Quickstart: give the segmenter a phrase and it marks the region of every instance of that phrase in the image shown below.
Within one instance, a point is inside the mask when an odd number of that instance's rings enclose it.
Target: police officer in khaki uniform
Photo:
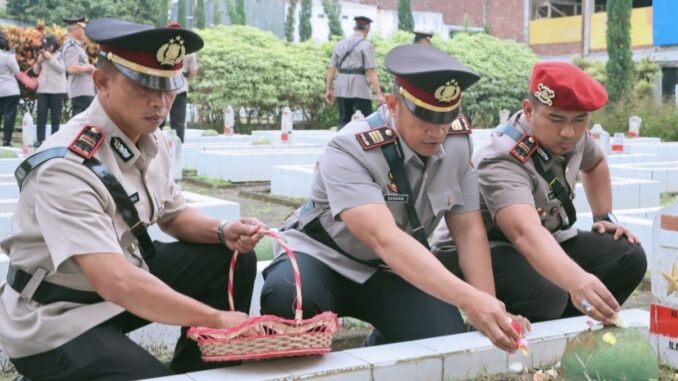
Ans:
[[[353,121],[330,141],[322,158],[307,203],[286,222],[282,235],[297,255],[302,281],[304,317],[310,317],[328,309],[342,316],[352,316],[371,323],[376,328],[366,344],[382,344],[462,332],[466,329],[459,310],[464,310],[472,324],[491,339],[494,344],[507,351],[515,351],[517,335],[502,303],[495,299],[488,244],[480,216],[476,172],[470,164],[471,154],[470,126],[463,116],[457,119],[462,91],[478,80],[478,76],[447,54],[429,46],[403,45],[390,50],[385,59],[386,68],[395,75],[394,94],[386,94],[386,105],[364,120]],[[265,281],[261,299],[262,313],[293,317],[294,277],[289,260],[282,254],[264,271]],[[427,236],[442,218],[459,243],[462,261],[460,267],[469,283],[464,282],[443,267],[428,249]]]
[[[531,78],[528,98],[523,101],[523,109],[494,131],[489,144],[476,152],[473,160],[478,170],[483,215],[492,247],[492,259],[498,298],[504,302],[510,312],[524,315],[534,322],[582,314],[612,324],[621,305],[642,280],[646,270],[646,257],[638,239],[629,231],[617,223],[612,211],[612,196],[609,170],[606,158],[588,132],[589,113],[602,107],[607,101],[607,93],[603,86],[574,65],[560,61],[535,64]],[[591,231],[581,231],[573,227],[576,215],[572,201],[578,176],[581,180],[595,219]],[[458,260],[451,238],[441,225],[433,238],[434,249],[448,266]]]
[[[257,241],[262,224],[255,219],[221,222],[187,206],[179,188],[168,175],[170,164],[166,141],[157,127],[167,115],[176,91],[184,82],[181,72],[182,55],[200,49],[204,41],[195,33],[182,29],[156,28],[112,19],[93,20],[87,27],[88,38],[102,45],[98,65],[92,76],[99,92],[89,109],[75,117],[40,147],[40,151],[22,163],[16,173],[22,191],[10,233],[0,244],[11,260],[7,281],[0,288],[0,342],[18,371],[32,380],[126,380],[164,376],[204,368],[196,343],[186,338],[184,331],[178,341],[170,370],[124,334],[152,322],[183,326],[231,327],[247,318],[243,312],[227,312],[227,268],[234,249],[249,251]],[[240,311],[248,311],[256,269],[254,254],[238,257],[235,280],[235,306]],[[172,243],[151,242],[145,227],[155,223],[180,241]]]
[[[431,45],[431,40],[433,36],[433,33],[428,32],[424,32],[417,31],[413,32],[415,36],[413,42],[414,43],[416,44]]]
[[[94,65],[90,64],[88,55],[83,45],[85,38],[86,19],[83,17],[78,17],[62,20],[67,24],[68,34],[62,48],[62,56],[68,76],[67,94],[71,102],[71,116],[75,116],[85,110],[91,103],[95,95],[95,87],[92,77],[92,73],[95,69]]]
[[[338,129],[342,128],[351,121],[352,116],[356,110],[360,110],[363,115],[368,115],[372,113],[372,94],[370,88],[370,83],[374,90],[378,103],[383,105],[384,101],[377,73],[374,49],[371,43],[366,39],[369,32],[372,20],[363,16],[354,17],[355,25],[353,35],[338,42],[334,48],[326,79],[326,92],[325,99],[328,104],[332,104],[336,100],[339,113]],[[334,80],[337,70],[339,73],[336,79],[336,88],[334,88]]]

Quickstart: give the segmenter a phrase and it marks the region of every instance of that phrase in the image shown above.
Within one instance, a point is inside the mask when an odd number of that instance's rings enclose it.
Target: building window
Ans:
[[[662,70],[662,95],[666,98],[675,99],[676,93],[675,87],[678,85],[678,67],[663,67]]]
[[[583,11],[583,0],[532,0],[532,19],[553,18],[573,16],[582,15]],[[633,0],[633,8],[652,7],[652,0]],[[594,3],[594,12],[605,12],[605,5],[607,0],[592,0]]]

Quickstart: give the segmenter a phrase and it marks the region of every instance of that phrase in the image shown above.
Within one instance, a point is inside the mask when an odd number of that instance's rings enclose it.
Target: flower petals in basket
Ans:
[[[289,257],[293,268],[296,286],[296,310],[294,319],[285,319],[277,316],[267,315],[252,317],[237,326],[227,329],[219,329],[200,327],[191,327],[188,332],[188,337],[197,342],[204,361],[222,361],[247,360],[324,354],[331,350],[332,337],[339,327],[337,315],[332,312],[325,312],[308,319],[302,319],[302,312],[301,279],[296,259],[292,251],[276,233],[268,231],[266,234],[279,241]],[[233,292],[233,280],[234,270],[238,254],[236,250],[231,261],[229,273],[228,292],[230,309],[234,311]]]

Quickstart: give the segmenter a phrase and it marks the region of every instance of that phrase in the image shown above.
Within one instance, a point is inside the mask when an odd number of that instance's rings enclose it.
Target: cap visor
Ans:
[[[454,110],[446,112],[437,112],[426,109],[416,105],[411,101],[404,97],[402,99],[405,104],[412,114],[423,121],[435,124],[445,124],[450,123],[455,120],[459,112],[459,108],[455,108]]]
[[[137,72],[114,62],[112,62],[122,74],[145,87],[156,90],[167,91],[175,91],[180,89],[184,83],[184,77],[180,74],[173,77],[162,77],[145,74]]]

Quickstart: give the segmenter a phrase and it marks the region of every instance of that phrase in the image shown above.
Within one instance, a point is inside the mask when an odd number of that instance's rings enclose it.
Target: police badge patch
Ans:
[[[125,162],[127,162],[134,157],[134,155],[130,148],[126,145],[122,139],[118,137],[113,137],[110,144],[114,152]]]
[[[382,127],[380,128],[372,129],[362,132],[355,134],[358,141],[361,145],[364,150],[367,150],[378,147],[395,142],[396,136],[394,130],[388,127]]]

